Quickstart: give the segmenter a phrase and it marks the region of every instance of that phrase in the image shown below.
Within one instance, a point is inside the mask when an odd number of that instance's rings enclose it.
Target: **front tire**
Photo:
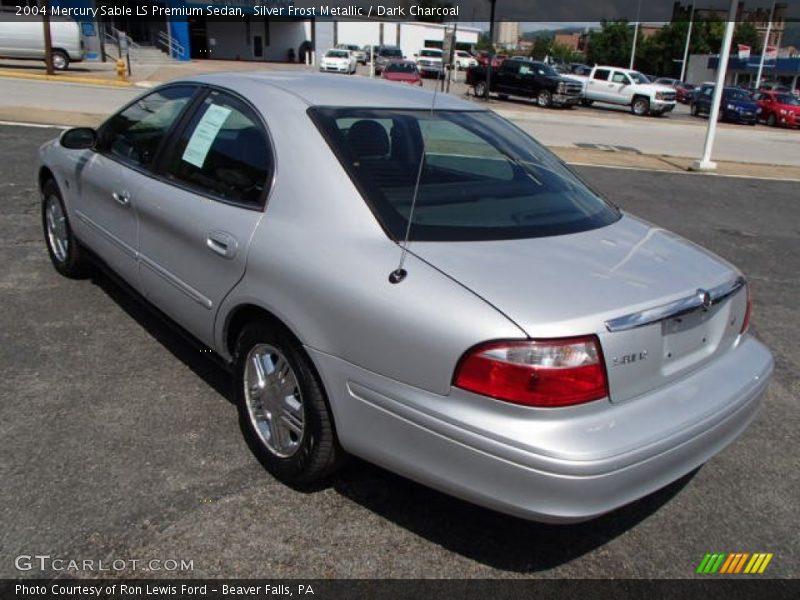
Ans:
[[[690,108],[690,112],[692,116],[696,117],[700,117],[700,112],[699,107],[696,103],[692,103]]]
[[[639,116],[645,116],[649,113],[650,107],[650,103],[648,98],[642,97],[638,97],[633,100],[631,106],[631,110],[634,115]]]
[[[582,106],[587,107],[588,107],[592,106],[593,102],[593,100],[587,99],[583,98],[585,99],[581,99],[581,102]]]
[[[50,179],[43,185],[41,206],[43,231],[48,252],[52,263],[57,272],[66,277],[77,279],[87,277],[91,272],[91,265],[73,234],[60,191],[54,180]]]
[[[547,90],[542,90],[537,94],[536,101],[538,106],[544,108],[550,108],[553,104],[552,93]]]
[[[249,446],[264,467],[276,478],[290,485],[300,486],[319,482],[335,471],[341,462],[343,454],[335,434],[333,420],[322,383],[313,365],[298,342],[283,328],[264,321],[254,321],[243,328],[237,339],[235,354],[236,396],[242,428]]]
[[[777,119],[774,113],[771,113],[767,118],[766,124],[771,127],[776,127],[777,125]]]

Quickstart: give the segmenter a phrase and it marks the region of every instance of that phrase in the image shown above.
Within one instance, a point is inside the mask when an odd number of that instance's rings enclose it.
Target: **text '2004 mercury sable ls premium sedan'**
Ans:
[[[232,367],[243,429],[271,473],[292,485],[308,483],[331,474],[348,452],[435,488],[497,510],[535,520],[576,521],[602,514],[650,493],[692,471],[734,440],[754,418],[774,366],[770,352],[749,333],[750,301],[747,285],[736,267],[677,236],[622,212],[592,191],[560,160],[510,123],[474,103],[368,79],[336,81],[321,75],[239,74],[206,75],[162,86],[129,104],[97,129],[73,129],[41,148],[39,169],[44,229],[50,257],[60,274],[79,277],[96,259]]]

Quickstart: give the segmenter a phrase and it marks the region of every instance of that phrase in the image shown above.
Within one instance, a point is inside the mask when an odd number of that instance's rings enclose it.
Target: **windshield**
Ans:
[[[395,240],[403,239],[407,227],[418,173],[420,180],[410,239],[428,241],[487,240],[514,239],[569,234],[608,225],[619,218],[619,212],[595,194],[556,157],[520,130],[493,113],[486,111],[445,111],[317,107],[309,109],[310,115],[388,234]]]
[[[380,52],[381,55],[387,57],[402,57],[402,51],[398,48],[383,48]]]
[[[650,82],[649,78],[642,74],[634,71],[631,71],[627,73],[634,83],[643,84],[651,83]]]
[[[348,58],[350,54],[346,51],[339,51],[331,50],[326,53],[326,57],[331,58]]]
[[[535,69],[540,72],[543,71],[543,74],[549,76],[559,76],[560,74],[555,68],[551,66],[544,63],[534,63]]]
[[[412,63],[389,63],[385,69],[386,73],[416,73],[417,71],[416,65]]]
[[[420,51],[420,56],[427,57],[437,58],[441,58],[442,56],[442,51],[438,50],[434,50],[424,49]]]
[[[800,99],[792,95],[788,94],[780,94],[775,97],[778,103],[796,106],[800,106]]]

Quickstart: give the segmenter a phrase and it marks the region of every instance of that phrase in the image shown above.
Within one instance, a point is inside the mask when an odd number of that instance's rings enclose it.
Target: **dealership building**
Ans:
[[[422,47],[442,47],[445,36],[446,25],[419,21],[405,22],[362,17],[296,16],[302,11],[289,0],[127,0],[51,0],[50,5],[58,10],[68,9],[70,16],[81,24],[89,60],[101,60],[104,52],[115,57],[115,51],[108,47],[120,30],[137,46],[160,48],[176,60],[211,59],[253,61],[302,61],[310,49],[318,59],[329,48],[339,44],[400,46],[405,56],[410,57]],[[458,26],[456,33],[457,48],[470,49],[479,41],[480,29]],[[37,4],[36,0],[0,0],[1,5]],[[146,17],[136,15],[137,7],[147,6],[151,14]],[[132,15],[118,14],[125,7],[131,8]],[[220,16],[210,15],[207,9],[210,5]],[[270,7],[272,15],[266,17],[263,7]],[[154,6],[159,13],[152,16]],[[281,9],[280,16],[272,16]],[[227,12],[234,16],[221,16]]]

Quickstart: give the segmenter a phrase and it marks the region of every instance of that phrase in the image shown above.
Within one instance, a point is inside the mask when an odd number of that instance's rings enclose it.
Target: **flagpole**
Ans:
[[[769,45],[769,38],[771,30],[772,22],[774,15],[776,0],[773,0],[772,6],[762,49],[757,75],[755,88],[759,90],[761,81],[766,52]]]

